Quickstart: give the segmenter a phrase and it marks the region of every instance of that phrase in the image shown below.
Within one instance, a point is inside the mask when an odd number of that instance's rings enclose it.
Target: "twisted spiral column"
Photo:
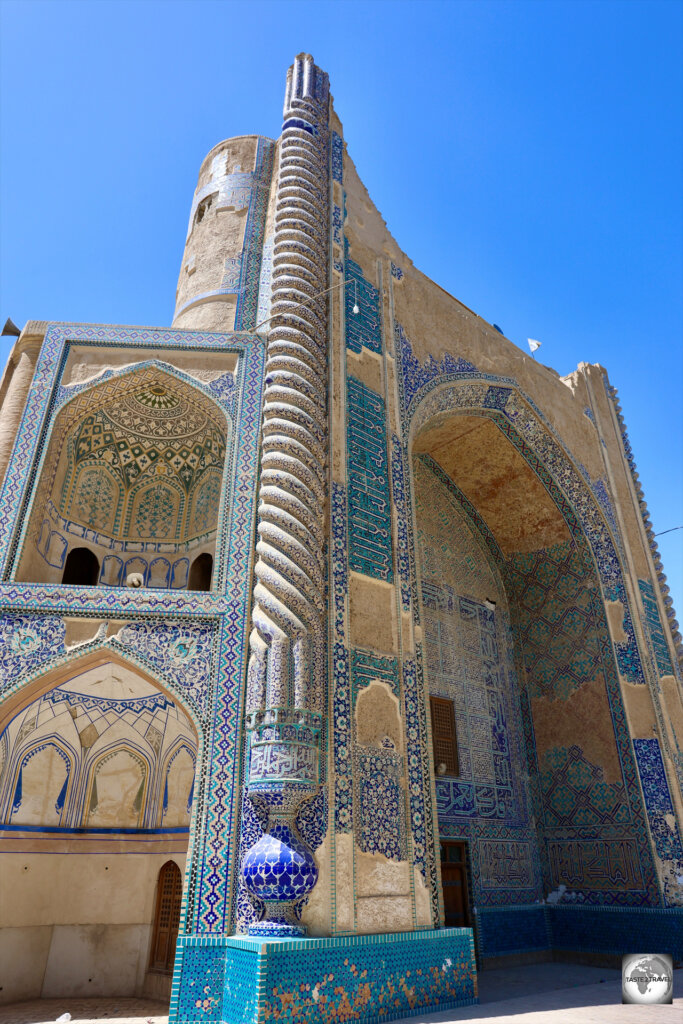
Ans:
[[[329,212],[328,81],[309,55],[299,55],[288,72],[276,204],[271,321],[267,347],[257,551],[247,700],[248,726],[252,734],[248,792],[272,811],[266,835],[247,854],[243,868],[248,890],[266,904],[266,920],[250,930],[262,934],[301,932],[293,907],[311,891],[318,876],[314,860],[303,846],[293,823],[297,806],[317,787],[317,741],[321,715],[324,656],[324,521],[327,493],[327,328],[325,292],[327,284]],[[297,867],[295,872],[283,870],[284,861]]]

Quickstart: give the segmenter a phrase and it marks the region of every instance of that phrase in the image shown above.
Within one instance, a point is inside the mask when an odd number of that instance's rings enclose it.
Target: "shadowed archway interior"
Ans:
[[[480,907],[536,901],[563,884],[581,901],[599,903],[626,898],[638,902],[647,896],[640,864],[639,824],[629,803],[621,754],[613,724],[615,701],[619,700],[600,589],[586,538],[567,509],[561,510],[549,488],[494,419],[483,415],[451,414],[425,424],[412,445],[417,518],[416,531],[429,693],[452,702],[458,754],[458,771],[435,777],[441,840],[464,842],[472,868],[470,899]]]

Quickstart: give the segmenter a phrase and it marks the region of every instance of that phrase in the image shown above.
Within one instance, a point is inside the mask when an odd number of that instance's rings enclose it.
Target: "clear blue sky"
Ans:
[[[201,158],[220,139],[242,133],[279,134],[284,72],[296,52],[309,51],[328,72],[350,153],[395,238],[417,266],[524,347],[528,335],[544,342],[539,357],[564,375],[582,361],[603,363],[619,393],[656,532],[683,524],[683,83],[681,51],[683,8],[676,0],[489,2],[323,2],[116,2],[3,1],[2,17],[0,311],[21,326],[28,318],[169,325],[191,199]],[[683,616],[683,530],[658,538],[679,616]]]

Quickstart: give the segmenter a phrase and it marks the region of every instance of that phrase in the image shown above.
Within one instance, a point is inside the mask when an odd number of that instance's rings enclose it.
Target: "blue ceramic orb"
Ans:
[[[242,867],[243,878],[250,893],[262,900],[297,900],[309,894],[316,884],[318,872],[313,855],[292,832],[287,826],[277,825],[271,834],[264,834],[246,854]]]

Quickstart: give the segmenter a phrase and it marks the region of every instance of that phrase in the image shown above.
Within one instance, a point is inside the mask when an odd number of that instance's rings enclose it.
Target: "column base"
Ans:
[[[356,1021],[367,1024],[478,1003],[473,937],[471,929],[455,928],[414,932],[323,938],[276,939],[251,937],[180,937],[168,1024],[256,1024],[285,1018],[315,1024],[332,1019]]]

